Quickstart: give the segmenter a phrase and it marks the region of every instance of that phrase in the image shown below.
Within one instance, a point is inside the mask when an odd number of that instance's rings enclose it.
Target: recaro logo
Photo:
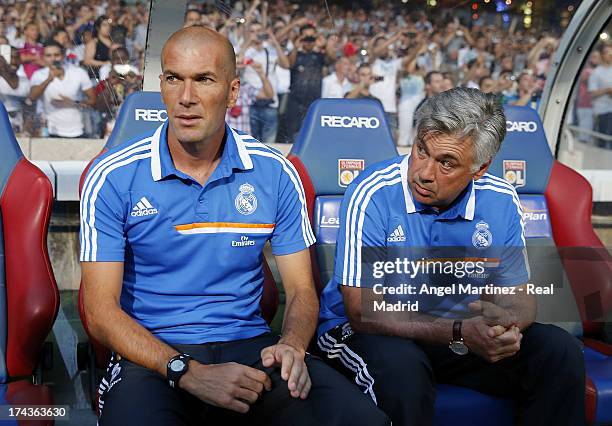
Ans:
[[[321,115],[321,127],[347,128],[351,128],[355,127],[360,128],[374,129],[380,127],[380,122],[378,118],[374,117],[361,117],[339,116]]]
[[[145,121],[152,122],[150,121],[165,122],[168,118],[166,110],[159,110],[139,109],[135,109],[135,121]]]
[[[536,122],[522,122],[506,121],[507,132],[512,132],[514,131],[519,132],[534,132],[537,130],[538,126]]]

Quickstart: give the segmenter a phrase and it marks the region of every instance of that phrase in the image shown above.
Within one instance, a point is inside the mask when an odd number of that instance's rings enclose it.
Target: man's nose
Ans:
[[[183,105],[190,105],[194,103],[194,91],[193,84],[189,79],[185,79],[183,83],[183,87],[180,98],[180,103]]]
[[[422,168],[419,171],[419,178],[423,183],[433,182],[435,179],[435,160],[429,157],[424,163]]]

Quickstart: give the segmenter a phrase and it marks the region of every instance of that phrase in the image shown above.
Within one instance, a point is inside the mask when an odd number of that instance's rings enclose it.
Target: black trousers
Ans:
[[[317,98],[297,98],[289,94],[287,109],[284,116],[286,136],[287,138],[286,143],[295,143],[297,137],[307,113],[310,106]]]
[[[585,424],[585,373],[582,349],[579,341],[558,327],[536,323],[524,330],[520,351],[515,355],[495,363],[489,363],[470,353],[464,356],[455,355],[446,346],[420,345],[411,340],[398,337],[353,333],[348,323],[331,330],[319,338],[318,345],[329,363],[350,378],[390,416],[394,426],[432,425],[437,382],[467,387],[487,394],[515,399],[517,409],[516,424],[531,426],[556,425],[580,426]]]
[[[212,425],[284,425],[316,426],[323,425],[361,425],[368,426],[389,425],[390,421],[384,413],[342,375],[328,366],[318,357],[307,355],[306,361],[313,386],[306,400],[292,398],[278,368],[269,374],[273,385],[272,390],[263,394],[259,401],[252,405],[248,413],[242,414],[208,405],[184,390],[171,388],[160,374],[123,359],[111,363],[100,386],[101,414],[98,425],[145,425],[149,426],[164,425],[170,426],[189,425],[207,426]],[[254,338],[230,342],[195,345],[175,345],[176,349],[188,353],[200,362],[208,364],[235,362],[261,369],[260,351],[265,347],[275,344],[279,338],[270,334],[265,334]]]

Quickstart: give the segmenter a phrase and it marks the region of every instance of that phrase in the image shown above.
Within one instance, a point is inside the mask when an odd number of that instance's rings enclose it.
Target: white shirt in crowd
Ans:
[[[22,65],[20,65],[17,71],[18,83],[18,88],[13,89],[4,78],[0,77],[0,99],[9,113],[19,111],[22,109],[22,103],[24,98],[28,96],[30,89],[30,83],[25,73]]]
[[[245,52],[244,58],[252,60],[261,64],[264,74],[267,70],[267,76],[274,92],[274,103],[269,106],[277,108],[278,104],[277,88],[278,84],[276,72],[278,56],[275,49],[264,42],[263,48],[260,51],[253,47],[249,47]],[[243,80],[260,91],[263,87],[263,83],[255,70],[248,66],[244,69]]]
[[[402,63],[402,58],[396,58],[385,60],[378,58],[374,62],[372,68],[372,73],[375,77],[377,76],[384,77],[382,81],[374,82],[370,87],[370,94],[378,99],[382,102],[385,112],[390,113],[397,113],[397,107],[396,84],[398,71],[401,69]]]
[[[93,87],[93,85],[86,71],[81,68],[67,64],[64,69],[64,79],[54,78],[46,88],[42,96],[44,113],[47,121],[47,126],[50,134],[65,137],[76,137],[82,135],[84,131],[84,125],[81,111],[77,107],[67,108],[57,108],[52,105],[52,101],[61,99],[61,95],[67,97],[73,100],[77,100],[81,99],[83,92]],[[48,67],[35,71],[30,82],[32,86],[40,85],[48,78],[49,72]]]
[[[289,69],[282,68],[281,66],[277,66],[275,71],[277,82],[277,95],[281,95],[289,93],[291,74]],[[289,53],[294,47],[293,43],[289,40],[285,48],[285,54],[289,54]]]
[[[347,78],[345,77],[343,81],[339,81],[337,74],[335,72],[327,76],[322,79],[322,91],[321,98],[344,98],[345,94],[352,90],[353,86]]]
[[[588,91],[594,91],[612,87],[612,66],[607,66],[602,64],[595,68],[589,77],[588,84]],[[603,96],[594,97],[592,101],[593,107],[593,113],[596,115],[600,115],[612,112],[612,97],[608,94],[601,95]]]
[[[0,100],[4,105],[9,114],[9,118],[11,123],[15,129],[21,130],[23,125],[23,119],[22,115],[23,101],[28,95],[30,90],[30,82],[25,73],[22,65],[21,64],[17,70],[18,84],[17,88],[13,89],[4,78],[0,77]]]

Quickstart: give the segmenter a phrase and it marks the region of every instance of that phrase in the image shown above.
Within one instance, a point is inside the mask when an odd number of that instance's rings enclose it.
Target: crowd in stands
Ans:
[[[524,29],[517,18],[502,24],[501,17],[484,14],[477,20],[461,15],[457,9],[408,7],[398,2],[372,1],[367,8],[315,2],[293,3],[287,0],[190,2],[184,16],[184,26],[197,25],[209,26],[226,35],[234,46],[242,85],[238,104],[227,112],[227,122],[265,142],[293,142],[311,102],[319,98],[368,98],[380,100],[398,145],[409,145],[412,138],[414,111],[428,97],[456,86],[465,86],[496,93],[503,104],[526,105],[537,109],[562,29],[546,30]],[[108,133],[119,106],[126,95],[141,88],[141,76],[148,19],[148,6],[138,1],[128,5],[118,0],[95,0],[85,3],[64,0],[28,1],[0,6],[0,97],[8,111],[16,131],[36,136],[85,137],[102,137]],[[610,44],[603,43],[591,54],[576,96],[575,118],[579,126],[606,134],[612,134],[612,61]],[[591,141],[591,136],[586,132],[580,140]],[[7,56],[2,55],[4,45],[10,45]]]
[[[138,2],[129,5],[117,0],[81,2],[56,0],[42,1],[27,0],[0,4],[0,99],[6,108],[16,134],[72,138],[79,137],[102,138],[112,125],[118,107],[126,96],[142,87],[141,74],[148,23],[148,4]]]

